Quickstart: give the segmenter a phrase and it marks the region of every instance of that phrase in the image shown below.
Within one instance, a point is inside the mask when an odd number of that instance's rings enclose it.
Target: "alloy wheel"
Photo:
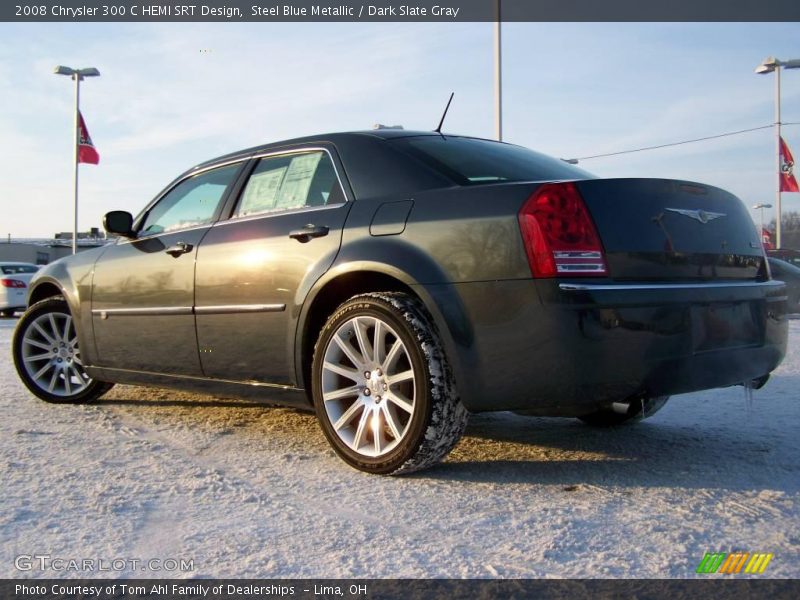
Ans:
[[[325,411],[336,435],[351,450],[363,456],[380,457],[392,451],[403,439],[409,430],[415,410],[416,400],[415,376],[408,349],[396,331],[386,322],[376,316],[357,316],[341,324],[329,340],[323,356],[321,388]]]
[[[65,313],[53,311],[41,314],[28,324],[21,341],[21,357],[24,368],[32,383],[46,393],[65,398],[74,396],[85,391],[92,381],[83,369],[77,337],[71,316]]]

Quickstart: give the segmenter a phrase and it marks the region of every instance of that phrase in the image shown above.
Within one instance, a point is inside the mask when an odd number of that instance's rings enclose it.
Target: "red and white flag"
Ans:
[[[82,115],[79,111],[79,134],[78,157],[78,162],[80,163],[99,164],[99,155],[93,144],[84,120]]]
[[[775,250],[774,244],[772,239],[773,237],[772,232],[765,228],[762,228],[762,244],[765,250]]]
[[[793,172],[794,166],[794,160],[790,150],[781,136],[780,141],[780,192],[800,192],[800,188]]]

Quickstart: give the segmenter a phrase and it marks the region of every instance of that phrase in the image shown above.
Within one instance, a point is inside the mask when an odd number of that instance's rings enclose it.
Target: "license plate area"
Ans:
[[[716,303],[691,306],[691,313],[693,352],[698,353],[733,348],[758,346],[763,345],[765,330],[765,308],[762,300],[732,303]]]

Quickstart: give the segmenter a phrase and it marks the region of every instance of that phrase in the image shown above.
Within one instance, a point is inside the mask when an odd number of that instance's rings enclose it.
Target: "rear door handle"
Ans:
[[[328,235],[330,229],[326,226],[316,226],[312,224],[308,224],[304,228],[290,231],[289,237],[297,240],[302,243],[306,243],[311,239]]]
[[[184,242],[179,242],[166,249],[165,252],[176,258],[181,255],[192,251],[193,247],[192,245]]]

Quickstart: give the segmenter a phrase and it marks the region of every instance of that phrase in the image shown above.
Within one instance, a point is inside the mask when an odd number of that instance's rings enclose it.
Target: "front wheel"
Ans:
[[[657,396],[631,399],[623,402],[616,402],[609,406],[589,414],[578,417],[584,422],[595,427],[611,427],[639,421],[652,416],[664,406],[668,400],[670,396]]]
[[[98,399],[114,385],[94,380],[85,372],[72,317],[66,301],[61,298],[48,298],[33,305],[20,319],[13,338],[13,357],[18,375],[29,390],[42,400],[55,403],[71,403],[88,402]]]
[[[338,455],[350,465],[360,470],[376,474],[399,474],[424,469],[442,460],[458,442],[466,426],[468,414],[458,397],[452,375],[431,318],[419,300],[403,293],[383,292],[356,296],[339,307],[322,329],[315,349],[312,370],[312,389],[316,413],[326,437]]]

